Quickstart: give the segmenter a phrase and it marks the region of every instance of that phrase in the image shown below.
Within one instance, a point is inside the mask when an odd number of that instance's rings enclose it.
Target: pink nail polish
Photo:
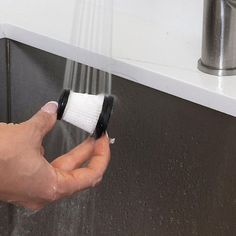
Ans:
[[[50,101],[52,102],[49,102],[42,107],[41,110],[50,114],[56,114],[57,112],[58,107],[58,103],[54,101]]]

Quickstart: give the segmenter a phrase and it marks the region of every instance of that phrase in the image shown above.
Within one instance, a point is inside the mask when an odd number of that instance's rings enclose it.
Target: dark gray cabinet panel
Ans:
[[[120,78],[113,78],[113,91],[119,99],[112,120],[110,135],[116,137],[116,144],[112,146],[112,161],[104,183],[99,187],[96,207],[97,211],[96,218],[96,230],[102,235],[133,235],[137,236],[148,235],[174,236],[178,235],[225,236],[236,235],[236,200],[236,119],[226,115],[134,83]]]
[[[2,39],[0,41],[0,122],[4,122],[7,121],[7,94],[6,75],[6,40]]]
[[[205,236],[229,236],[236,235],[236,144],[236,119],[226,115],[134,83],[114,76],[113,81],[113,92],[117,97],[117,102],[110,126],[110,136],[116,138],[116,143],[111,147],[112,153],[111,163],[101,185],[94,189],[90,190],[54,204],[37,213],[33,214],[20,208],[14,208],[11,213],[11,223],[9,227],[13,235],[70,235],[123,236],[186,236],[194,235]],[[28,118],[35,112],[48,100],[56,99],[62,88],[65,65],[65,59],[29,47],[12,41],[11,48],[12,118],[14,122],[19,122]],[[76,144],[78,132],[72,127],[63,125],[58,122],[56,128],[47,138],[45,142],[48,160],[52,159]]]
[[[10,51],[11,49],[11,78],[12,106],[12,118],[14,122],[18,122],[27,119],[43,105],[48,101],[57,99],[62,89],[64,75],[65,69],[65,59],[55,56],[51,54],[22,45],[15,42],[11,42]]]

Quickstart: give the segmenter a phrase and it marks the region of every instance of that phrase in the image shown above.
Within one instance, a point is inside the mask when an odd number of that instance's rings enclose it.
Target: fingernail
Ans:
[[[41,110],[50,114],[56,114],[58,107],[58,103],[54,101],[50,101],[52,102],[49,102],[42,107]]]

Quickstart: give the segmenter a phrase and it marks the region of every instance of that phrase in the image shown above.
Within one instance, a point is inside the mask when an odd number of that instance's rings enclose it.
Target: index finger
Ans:
[[[90,187],[94,187],[97,183],[101,181],[104,174],[108,166],[110,159],[110,154],[109,141],[108,137],[105,135],[96,141],[94,154],[86,167],[70,171],[66,171],[58,169],[56,170],[58,177],[58,190],[59,198],[70,195],[77,192],[84,190]]]

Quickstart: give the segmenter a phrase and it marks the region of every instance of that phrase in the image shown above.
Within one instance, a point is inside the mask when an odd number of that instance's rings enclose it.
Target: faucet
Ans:
[[[204,13],[203,26],[202,49],[202,53],[201,58],[198,62],[198,69],[208,74],[220,76],[236,75],[236,0],[204,0]]]

